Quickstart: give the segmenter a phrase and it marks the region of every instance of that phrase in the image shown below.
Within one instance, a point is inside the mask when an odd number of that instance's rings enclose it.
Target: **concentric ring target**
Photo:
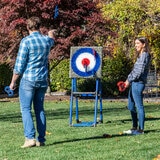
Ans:
[[[94,76],[99,68],[101,64],[101,60],[99,55],[94,49],[90,48],[81,48],[77,50],[73,55],[71,59],[71,66],[73,71],[78,75],[84,77],[92,76],[92,75]]]

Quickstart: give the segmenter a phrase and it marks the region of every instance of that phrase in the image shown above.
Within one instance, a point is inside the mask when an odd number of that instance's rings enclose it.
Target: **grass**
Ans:
[[[160,104],[155,102],[145,102],[146,117],[145,130],[145,134],[137,136],[126,136],[120,133],[124,130],[131,128],[131,120],[129,112],[126,108],[127,102],[115,102],[104,100],[103,103],[103,114],[104,120],[103,124],[98,124],[97,127],[69,127],[69,101],[45,101],[45,107],[47,120],[47,124],[46,147],[37,147],[22,149],[20,147],[24,142],[22,121],[18,102],[12,101],[12,99],[8,101],[0,101],[1,112],[0,113],[0,160],[153,160],[160,152],[160,145],[159,141],[160,131]],[[81,121],[92,121],[94,117],[93,110],[94,104],[92,100],[79,100],[79,109],[80,111],[79,116]],[[112,136],[109,138],[104,138],[102,134],[108,134]],[[75,113],[73,120],[74,124]]]

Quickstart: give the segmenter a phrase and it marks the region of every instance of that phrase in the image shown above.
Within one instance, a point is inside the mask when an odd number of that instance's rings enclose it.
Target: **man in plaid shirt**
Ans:
[[[14,90],[16,86],[16,82],[19,77],[21,77],[19,89],[19,95],[22,118],[24,128],[25,142],[21,148],[31,147],[36,146],[44,146],[45,144],[46,120],[44,109],[44,101],[45,93],[47,89],[48,85],[47,81],[48,77],[48,56],[51,48],[54,44],[54,30],[49,31],[47,36],[41,34],[39,30],[41,23],[40,19],[37,17],[32,17],[27,20],[27,29],[30,34],[21,40],[19,49],[17,57],[15,64],[12,78],[10,86],[10,90]],[[33,102],[33,107],[36,117],[36,123],[38,135],[39,136],[35,137],[36,131],[34,124],[33,119],[31,112],[31,107]]]

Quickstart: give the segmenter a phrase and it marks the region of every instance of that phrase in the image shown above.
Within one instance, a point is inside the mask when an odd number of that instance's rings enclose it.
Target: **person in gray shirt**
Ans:
[[[142,134],[144,133],[145,113],[143,102],[143,90],[145,89],[145,85],[147,81],[147,77],[149,69],[150,61],[151,61],[151,57],[149,53],[149,47],[148,40],[144,37],[140,37],[135,39],[135,46],[137,53],[137,59],[132,70],[128,76],[126,81],[125,82],[125,86],[126,88],[131,87],[129,88],[128,99],[128,108],[131,114],[132,122],[132,127],[130,130],[124,131],[123,132],[123,133],[128,134],[137,135]]]

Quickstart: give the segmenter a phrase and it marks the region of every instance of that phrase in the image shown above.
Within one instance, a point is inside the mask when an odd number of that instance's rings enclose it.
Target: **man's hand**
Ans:
[[[49,31],[48,30],[48,35],[50,38],[55,39],[56,33],[56,29],[54,29]]]
[[[9,86],[11,90],[15,90],[16,88],[16,83],[12,82],[11,83]]]
[[[12,77],[12,79],[9,87],[10,87],[11,90],[15,90],[16,88],[16,82],[20,75],[19,74],[15,74],[15,72]]]

